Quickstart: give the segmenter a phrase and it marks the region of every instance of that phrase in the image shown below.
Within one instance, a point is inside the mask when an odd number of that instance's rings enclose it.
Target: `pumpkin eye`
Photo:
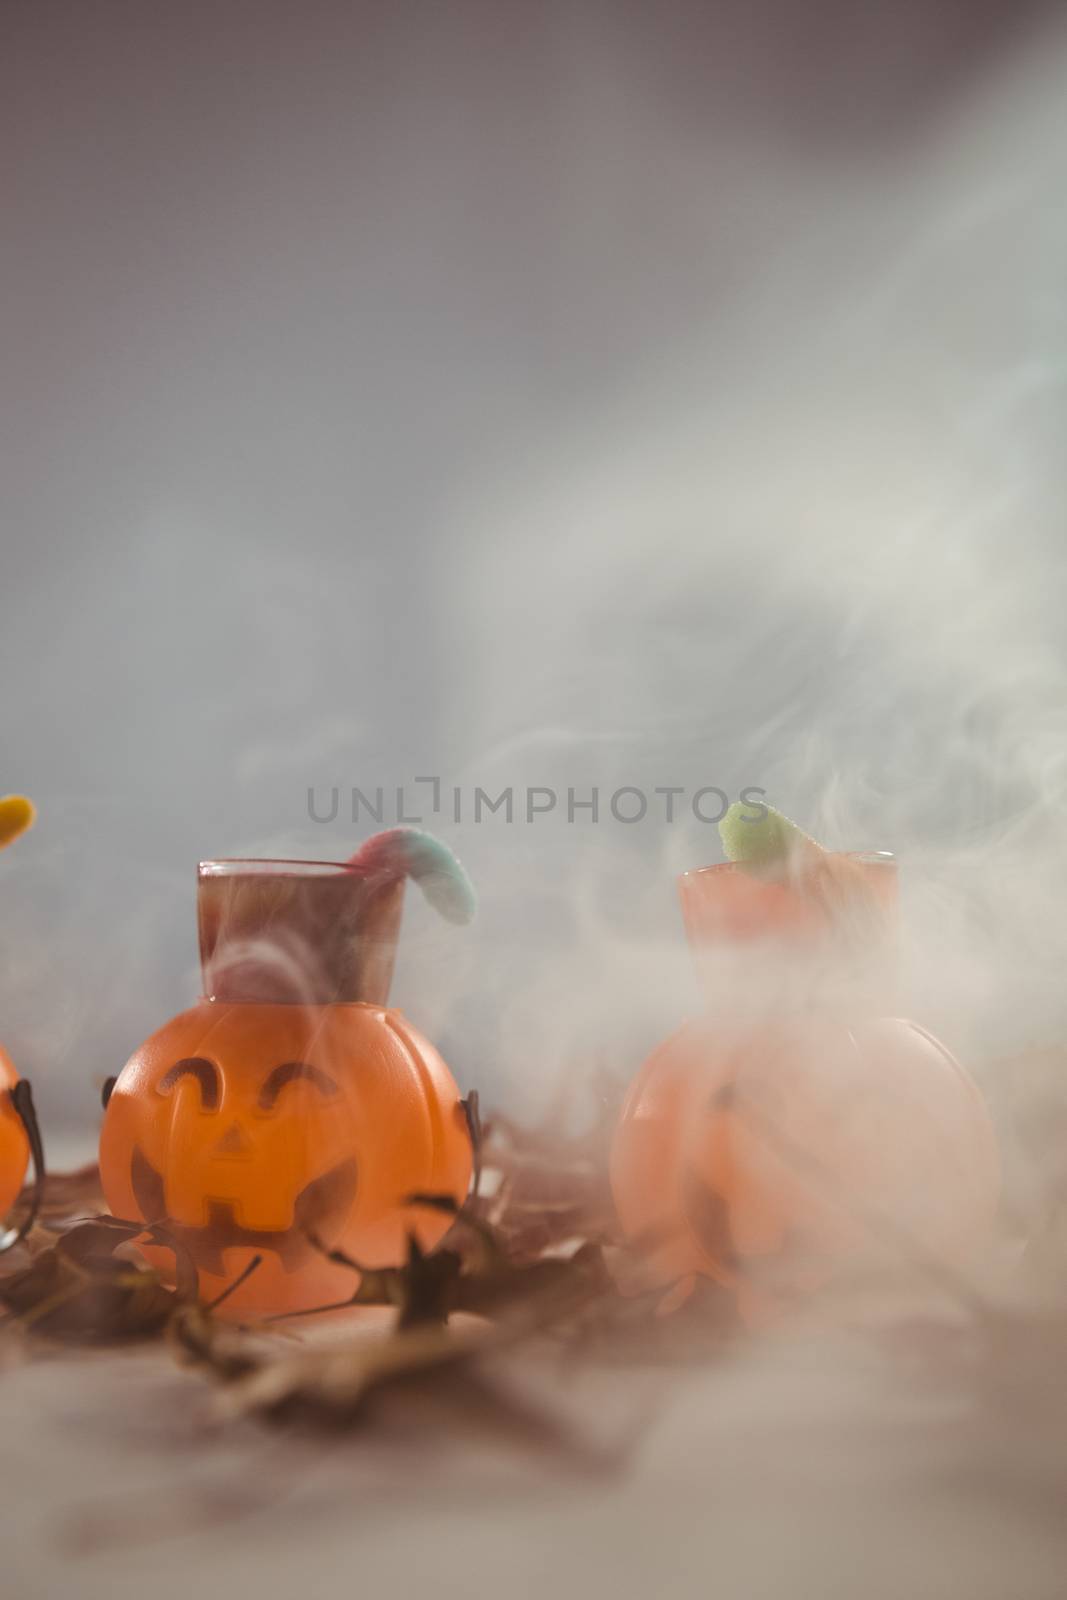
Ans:
[[[213,1112],[219,1106],[219,1073],[214,1063],[202,1057],[188,1057],[179,1061],[169,1069],[158,1085],[159,1093],[170,1094],[184,1076],[193,1076],[199,1084],[202,1108]]]
[[[310,1083],[325,1096],[329,1097],[337,1093],[337,1084],[325,1073],[313,1065],[298,1061],[282,1063],[273,1069],[263,1084],[258,1099],[259,1108],[266,1111],[274,1108],[281,1090],[291,1082],[303,1079]]]
[[[727,1084],[715,1090],[707,1101],[705,1109],[708,1114],[713,1114],[730,1111],[735,1108],[737,1097],[734,1084]]]

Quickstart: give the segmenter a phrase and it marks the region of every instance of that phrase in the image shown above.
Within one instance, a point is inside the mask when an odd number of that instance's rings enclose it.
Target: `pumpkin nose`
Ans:
[[[233,1122],[223,1134],[214,1147],[213,1154],[217,1156],[240,1156],[245,1155],[251,1150],[251,1142],[248,1136],[241,1128],[237,1122]]]

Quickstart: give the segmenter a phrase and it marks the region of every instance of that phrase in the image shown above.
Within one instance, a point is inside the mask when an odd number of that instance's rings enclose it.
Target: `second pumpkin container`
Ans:
[[[610,1178],[623,1231],[646,1250],[653,1281],[682,1290],[699,1275],[735,1290],[747,1320],[765,1320],[858,1261],[942,1263],[959,1261],[988,1230],[998,1202],[999,1160],[993,1129],[978,1089],[944,1045],[917,1024],[891,1013],[897,865],[885,854],[851,856],[863,875],[870,903],[881,908],[876,937],[860,946],[796,885],[770,881],[731,863],[686,872],[679,881],[683,913],[703,992],[704,1010],[652,1053],[629,1091],[614,1138]]]

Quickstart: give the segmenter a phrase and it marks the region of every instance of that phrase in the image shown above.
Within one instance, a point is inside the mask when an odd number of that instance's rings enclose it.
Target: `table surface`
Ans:
[[[4,1373],[0,1435],[5,1561],[12,1592],[28,1600],[75,1590],[86,1597],[251,1592],[267,1597],[300,1593],[690,1595],[832,1600],[908,1596],[913,1600],[1062,1600],[1065,1557],[1063,1430],[1052,1349],[1047,1384],[1033,1362],[1010,1362],[985,1386],[933,1375],[904,1340],[888,1346],[853,1336],[809,1333],[771,1335],[697,1368],[561,1371],[558,1361],[525,1362],[517,1380],[535,1405],[572,1421],[592,1455],[537,1448],[486,1421],[463,1426],[419,1403],[372,1432],[323,1438],[282,1432],[250,1419],[220,1423],[212,1410],[218,1394],[199,1374],[180,1369],[161,1345],[123,1353],[52,1353]]]

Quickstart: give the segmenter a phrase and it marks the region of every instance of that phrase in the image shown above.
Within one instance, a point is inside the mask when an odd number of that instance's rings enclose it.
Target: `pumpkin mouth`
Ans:
[[[729,1202],[690,1167],[682,1179],[682,1206],[687,1221],[702,1248],[717,1266],[779,1297],[791,1298],[812,1291],[834,1275],[836,1263],[818,1237],[808,1228],[783,1223],[777,1248],[767,1251],[746,1251],[737,1247],[732,1230]]]
[[[689,1166],[684,1172],[681,1188],[682,1209],[689,1224],[703,1250],[717,1266],[733,1271],[739,1267],[739,1257],[733,1238],[728,1200],[710,1185]]]
[[[346,1159],[310,1181],[297,1193],[293,1206],[293,1223],[286,1229],[259,1229],[237,1222],[233,1200],[206,1197],[208,1222],[200,1227],[179,1223],[168,1218],[163,1178],[138,1145],[134,1147],[131,1160],[131,1179],[136,1202],[145,1221],[159,1223],[184,1246],[200,1270],[218,1276],[224,1275],[223,1250],[235,1247],[248,1247],[277,1256],[284,1271],[293,1272],[315,1251],[307,1236],[345,1216],[358,1190],[358,1164],[354,1158]]]

